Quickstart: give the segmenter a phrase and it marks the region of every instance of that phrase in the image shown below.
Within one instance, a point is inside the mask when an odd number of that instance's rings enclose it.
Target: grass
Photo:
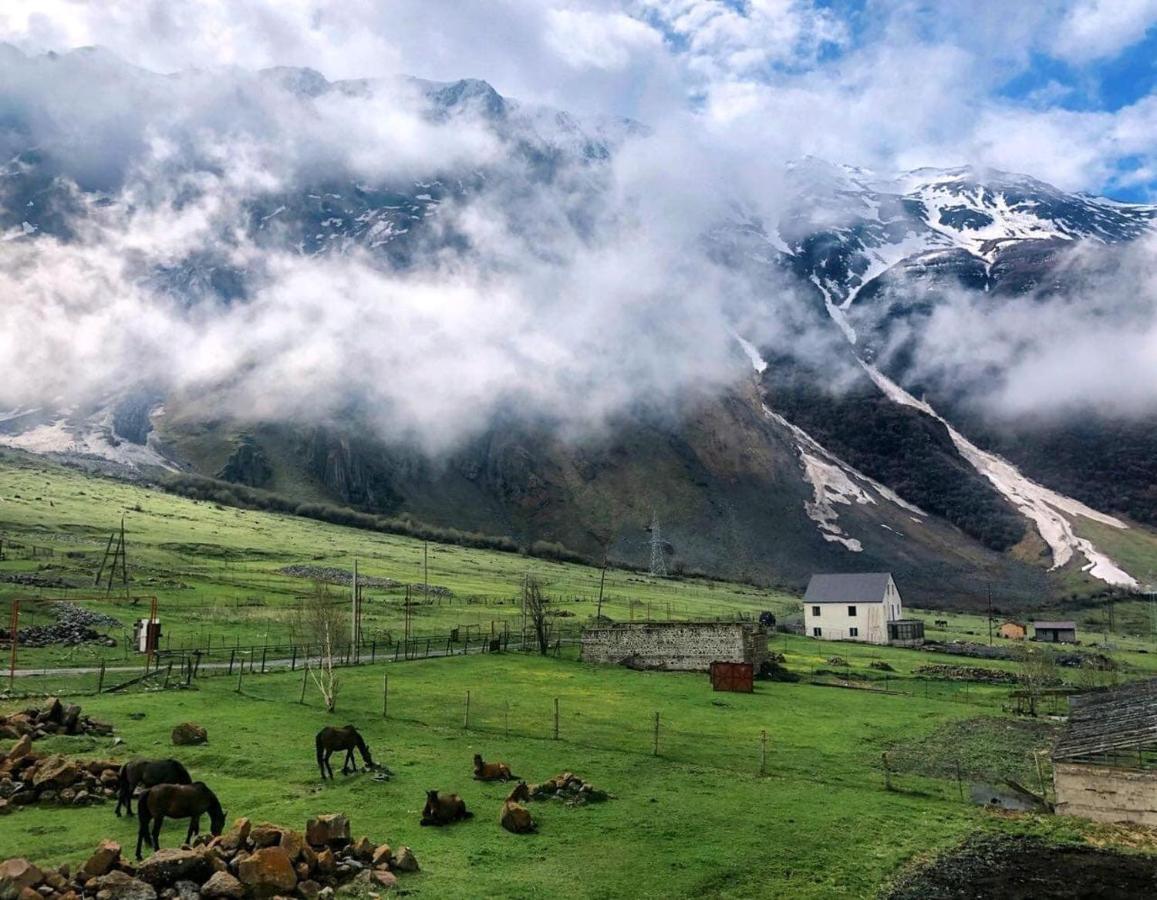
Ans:
[[[962,727],[977,714],[969,705],[798,684],[760,683],[754,695],[713,694],[704,676],[598,668],[570,660],[510,654],[423,661],[345,670],[336,714],[327,715],[312,691],[301,706],[298,673],[253,677],[239,696],[229,678],[203,678],[195,691],[103,696],[85,701],[86,712],[114,721],[124,742],[115,754],[178,755],[219,793],[231,815],[299,825],[314,812],[343,811],[351,816],[355,833],[413,847],[425,871],[405,885],[418,897],[677,897],[870,897],[910,859],[945,848],[978,831],[1081,832],[1075,823],[1030,816],[1008,818],[959,802],[953,782],[932,777],[900,776],[895,791],[885,791],[879,759],[884,751],[918,739],[932,740],[947,722]],[[0,820],[0,841],[6,852],[45,862],[79,861],[106,835],[130,844],[135,824],[114,818],[110,805],[76,810],[28,809]],[[583,808],[532,804],[542,830],[530,838],[506,834],[496,823],[504,787],[476,783],[469,778],[472,753],[508,760],[519,774],[534,781],[568,769],[614,793],[615,800]],[[312,757],[312,736],[323,723],[360,725],[378,759],[394,769],[395,779],[383,785],[361,775],[321,784]],[[476,814],[474,821],[439,831],[417,827],[426,788],[459,791]],[[170,728],[188,719],[208,728],[209,745],[175,750],[168,741]],[[42,748],[108,754],[107,742],[52,737]],[[382,674],[389,675],[390,716],[382,719]],[[762,730],[769,734],[765,778],[759,775]],[[653,756],[654,712],[660,713],[660,756]],[[170,824],[162,843],[175,846],[181,827]],[[559,740],[552,739],[554,699],[560,708]],[[463,729],[466,691],[471,691],[470,730]]]

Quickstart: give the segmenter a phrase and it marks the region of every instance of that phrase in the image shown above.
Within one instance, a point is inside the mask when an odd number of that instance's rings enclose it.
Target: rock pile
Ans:
[[[573,805],[584,805],[588,803],[601,802],[611,799],[613,795],[599,789],[570,772],[564,772],[542,783],[528,786],[531,800],[558,800]]]
[[[280,573],[291,577],[304,578],[331,584],[350,586],[352,582],[352,572],[338,568],[299,564],[287,566],[280,569]],[[359,574],[359,585],[364,587],[389,589],[401,586],[401,582],[387,577],[369,576]]]
[[[0,758],[0,815],[11,812],[13,808],[36,804],[49,805],[82,806],[99,803],[116,796],[119,763],[112,761],[71,759],[61,755],[41,755],[33,752],[31,735],[24,735],[7,754]]]
[[[926,665],[918,667],[913,671],[915,675],[922,677],[954,681],[965,681],[992,684],[1014,684],[1018,682],[1017,674],[1011,672],[974,666],[952,665]]]
[[[204,727],[194,723],[186,722],[175,726],[171,733],[172,744],[179,746],[196,745],[207,743],[208,739],[207,732]]]
[[[82,644],[95,643],[111,647],[118,645],[115,639],[97,631],[97,627],[121,627],[121,623],[113,617],[89,611],[69,602],[57,601],[51,608],[57,620],[52,624],[36,625],[17,631],[18,644],[30,647],[43,647],[53,645],[73,646]]]
[[[15,900],[78,900],[82,897],[100,900],[247,900],[270,900],[274,897],[297,897],[303,900],[329,900],[339,888],[344,893],[381,892],[397,886],[399,874],[421,871],[416,858],[408,846],[393,850],[386,844],[375,844],[365,837],[351,842],[348,817],[330,814],[310,819],[304,832],[269,824],[253,825],[248,818],[238,819],[230,830],[216,838],[198,837],[192,847],[160,850],[135,865],[123,858],[121,845],[105,839],[74,876],[66,865],[54,870],[43,870],[23,859],[10,859],[0,864],[0,898]]]
[[[43,707],[28,709],[0,717],[0,739],[13,739],[29,735],[33,741],[51,734],[104,736],[113,734],[113,726],[81,714],[81,706],[73,704],[63,704],[58,698],[50,698]]]

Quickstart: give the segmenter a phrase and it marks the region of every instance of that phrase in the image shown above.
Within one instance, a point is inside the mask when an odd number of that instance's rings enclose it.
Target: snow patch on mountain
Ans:
[[[875,505],[877,501],[872,492],[881,498],[921,517],[926,515],[922,510],[904,500],[887,487],[865,475],[830,452],[805,431],[774,411],[765,404],[763,408],[765,415],[790,432],[795,438],[804,478],[813,488],[813,499],[804,502],[805,513],[815,523],[821,535],[826,541],[840,543],[852,552],[862,552],[863,548],[860,540],[851,536],[840,526],[837,505]],[[913,516],[912,520],[919,524],[921,520]]]
[[[1093,577],[1115,586],[1137,587],[1138,582],[1090,541],[1075,534],[1071,522],[1065,516],[1079,516],[1119,529],[1129,527],[1117,518],[1097,511],[1078,501],[1040,485],[1023,475],[1015,466],[998,456],[980,449],[966,438],[924,401],[918,400],[870,364],[860,363],[876,385],[895,402],[918,409],[944,424],[958,451],[979,473],[983,475],[1034,524],[1052,553],[1054,570],[1068,564],[1076,552],[1087,560],[1081,569]]]

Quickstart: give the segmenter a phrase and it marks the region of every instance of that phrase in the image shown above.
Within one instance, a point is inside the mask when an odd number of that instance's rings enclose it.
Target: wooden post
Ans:
[[[295,643],[291,648],[292,653],[291,660],[291,671],[295,671],[297,650]]]
[[[10,667],[9,690],[14,692],[14,682],[17,657],[17,641],[19,626],[20,604],[20,599],[14,597],[11,601],[10,652]]]
[[[388,718],[388,675],[383,675],[383,718]]]
[[[470,697],[470,691],[466,690],[465,703],[464,730],[469,730]]]
[[[103,692],[103,686],[105,675],[105,661],[102,659],[99,672],[97,693],[99,694]]]
[[[767,747],[768,737],[766,729],[761,731],[760,744],[761,742],[761,752],[760,775],[765,777],[766,773]]]
[[[554,717],[553,740],[559,740],[559,700],[556,696],[554,699]]]
[[[376,638],[372,640],[371,647],[371,666],[376,662]]]
[[[244,664],[238,668],[238,681],[236,691],[237,693],[241,693],[242,686],[242,682],[244,670]]]
[[[261,669],[261,673],[264,674],[266,670],[266,657],[267,647],[263,647],[262,660]]]
[[[231,649],[229,665],[228,671],[228,675],[231,676],[233,672],[236,651],[235,649]]]
[[[654,715],[654,730],[653,751],[653,755],[657,757],[659,753],[660,714],[657,710]]]
[[[886,751],[882,753],[882,757],[885,780],[885,789],[889,791],[893,789],[891,781],[888,755]]]
[[[304,704],[309,674],[309,662],[307,657],[303,669],[303,679],[299,703]]]

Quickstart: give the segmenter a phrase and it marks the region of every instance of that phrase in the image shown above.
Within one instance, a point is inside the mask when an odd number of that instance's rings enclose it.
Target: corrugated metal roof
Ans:
[[[1076,630],[1076,623],[1071,621],[1058,621],[1056,622],[1042,621],[1040,622],[1033,622],[1034,629],[1067,630]]]
[[[1075,760],[1157,743],[1157,677],[1106,691],[1071,697],[1069,722],[1054,747],[1053,758],[1057,760]]]
[[[889,572],[875,573],[818,574],[811,576],[804,600],[809,603],[838,603],[879,602],[884,599],[886,587],[891,576]]]

